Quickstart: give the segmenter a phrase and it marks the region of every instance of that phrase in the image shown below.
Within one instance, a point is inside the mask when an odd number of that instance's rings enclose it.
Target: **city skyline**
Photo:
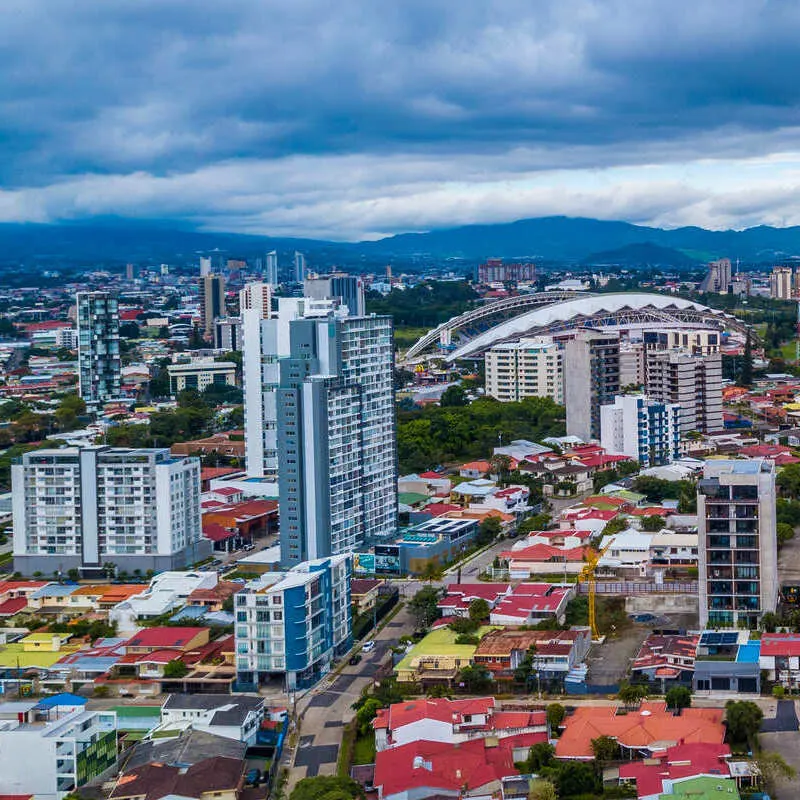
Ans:
[[[800,222],[795,71],[800,10],[772,4],[640,4],[634,12],[622,2],[504,3],[477,0],[454,14],[448,4],[411,2],[387,11],[345,1],[332,9],[314,0],[287,6],[243,0],[218,7],[208,3],[104,4],[87,1],[78,9],[54,8],[39,1],[6,4],[0,12],[7,62],[20,77],[0,87],[5,162],[0,171],[0,222],[48,222],[111,216],[181,221],[205,229],[350,240],[477,222],[489,223],[554,214],[580,215],[673,227],[690,223],[716,229]]]

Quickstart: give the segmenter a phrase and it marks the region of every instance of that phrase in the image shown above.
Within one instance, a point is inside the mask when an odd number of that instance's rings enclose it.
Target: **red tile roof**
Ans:
[[[500,746],[488,747],[482,738],[456,744],[419,741],[377,752],[374,781],[383,797],[416,790],[434,793],[438,790],[459,793],[466,787],[474,790],[500,780],[504,777],[519,774],[514,766],[511,748]]]
[[[724,709],[706,708],[685,708],[679,717],[666,710],[665,703],[642,703],[639,712],[617,715],[617,706],[580,706],[564,722],[564,730],[556,745],[556,757],[589,760],[594,758],[590,741],[601,736],[612,736],[621,746],[635,750],[651,750],[657,753],[679,742],[690,743],[722,744],[725,734],[723,722]]]
[[[763,633],[761,639],[761,648],[760,652],[762,656],[800,656],[800,634],[792,633]]]
[[[242,471],[240,469],[229,467],[203,467],[201,470],[201,480],[204,481],[222,477],[240,472]]]
[[[541,543],[517,550],[505,551],[499,555],[503,558],[511,560],[534,562],[555,562],[572,561],[577,562],[583,560],[585,548],[579,547],[565,549]]]
[[[621,764],[619,770],[620,779],[636,782],[637,796],[644,797],[663,793],[663,780],[684,778],[702,774],[728,776],[730,772],[726,761],[731,755],[730,748],[724,744],[686,744],[670,747],[658,764],[646,764],[642,762],[629,762]]]
[[[491,464],[488,461],[482,460],[468,462],[459,466],[459,471],[466,471],[464,470],[475,471],[485,473],[489,472],[491,468]]]
[[[15,598],[11,598],[0,604],[0,617],[8,617],[13,616],[27,607],[28,601],[26,597],[17,597]]]
[[[205,627],[177,627],[165,626],[159,627],[144,628],[128,640],[126,644],[127,647],[149,647],[155,649],[172,648],[183,649],[192,639],[209,630]]]
[[[231,531],[227,529],[219,523],[207,522],[202,525],[202,533],[203,537],[214,542],[223,541],[238,535],[235,530]]]
[[[436,472],[430,471],[419,473],[419,477],[424,479],[437,480],[446,479],[446,476]]]
[[[461,510],[460,506],[454,504],[444,503],[432,503],[422,508],[422,513],[430,514],[434,516],[439,516],[447,513]]]

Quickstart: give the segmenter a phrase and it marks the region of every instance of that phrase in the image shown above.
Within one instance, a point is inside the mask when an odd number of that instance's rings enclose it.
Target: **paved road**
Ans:
[[[764,733],[790,732],[797,733],[800,726],[796,711],[795,702],[791,700],[780,700],[777,704],[775,715],[770,718],[765,718],[762,723],[761,730]]]
[[[390,648],[400,636],[411,630],[413,624],[410,614],[403,607],[394,618],[375,637],[376,647],[371,653],[362,655],[362,661],[357,665],[346,665],[339,674],[325,679],[316,687],[297,701],[297,714],[300,726],[300,737],[287,789],[287,795],[297,782],[304,777],[335,774],[343,727],[355,714],[352,705],[360,696],[363,689],[373,683],[383,665],[388,665],[390,658]]]

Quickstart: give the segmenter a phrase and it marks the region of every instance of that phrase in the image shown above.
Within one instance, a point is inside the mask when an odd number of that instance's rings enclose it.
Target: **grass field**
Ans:
[[[411,347],[420,337],[427,333],[429,329],[424,327],[396,327],[394,331],[394,339],[395,345],[399,350],[404,351]]]

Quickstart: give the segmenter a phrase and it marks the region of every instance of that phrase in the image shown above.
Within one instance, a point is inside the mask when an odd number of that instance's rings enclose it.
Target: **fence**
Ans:
[[[655,583],[651,582],[619,581],[610,582],[598,581],[595,585],[595,593],[602,595],[625,595],[667,594],[698,595],[699,587],[697,581]],[[589,588],[588,583],[579,583],[578,588],[579,594],[588,594]]]

